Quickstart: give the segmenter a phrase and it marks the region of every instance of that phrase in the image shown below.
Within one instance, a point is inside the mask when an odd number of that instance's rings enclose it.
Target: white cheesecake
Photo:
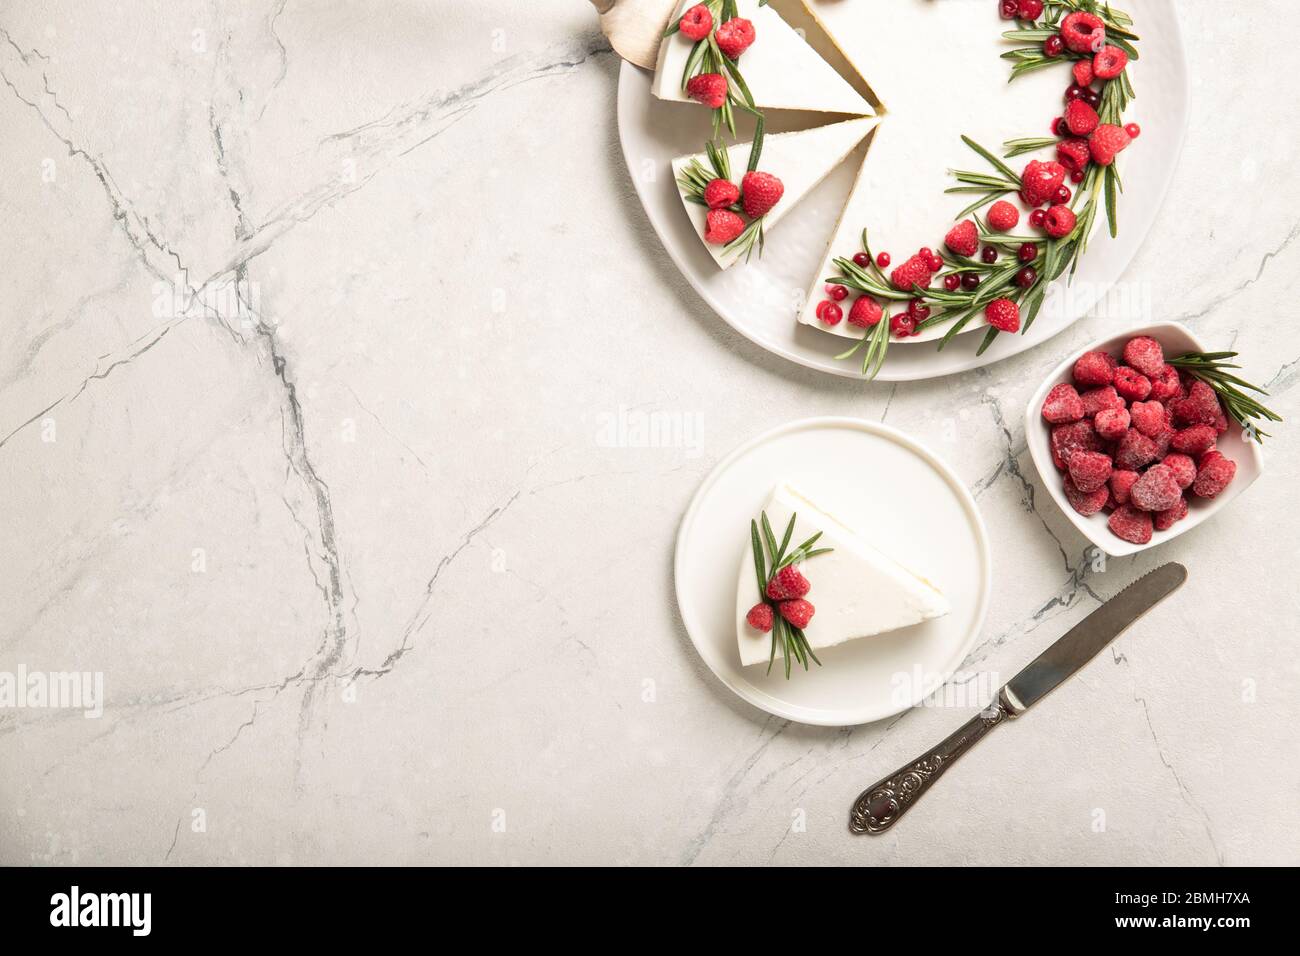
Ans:
[[[770,6],[759,6],[759,0],[737,0],[738,15],[753,22],[756,40],[739,58],[738,66],[758,109],[785,109],[861,115],[872,114],[871,106]],[[664,39],[660,45],[652,92],[658,99],[695,103],[685,92],[683,81],[684,71],[695,42],[678,31]],[[684,11],[699,0],[681,0],[669,22],[676,22]]]
[[[804,632],[810,646],[816,650],[904,628],[946,615],[950,610],[949,602],[937,587],[920,574],[901,565],[868,539],[868,532],[854,530],[784,482],[776,487],[764,511],[779,537],[792,515],[798,513],[791,546],[822,532],[814,548],[832,547],[831,553],[815,556],[800,568],[812,586],[807,598],[817,610]],[[749,626],[745,615],[759,600],[753,557],[747,547],[740,562],[736,604],[737,633],[741,665],[766,664],[770,660],[772,635]]]
[[[864,117],[807,130],[765,135],[758,168],[781,179],[784,189],[782,198],[765,217],[764,230],[769,231],[851,153],[875,127],[877,119]],[[747,167],[751,146],[750,142],[730,146],[727,153],[733,181],[739,185]],[[678,191],[693,226],[703,242],[706,227],[707,207],[687,200],[687,193],[679,187]],[[726,269],[743,258],[737,250],[727,251],[724,245],[704,244],[719,267]],[[684,167],[694,159],[707,169],[711,168],[707,156],[702,153],[679,157],[672,162],[673,178],[678,180]]]

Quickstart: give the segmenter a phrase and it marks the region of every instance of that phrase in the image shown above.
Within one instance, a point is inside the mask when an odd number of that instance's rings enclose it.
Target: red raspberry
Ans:
[[[701,3],[694,6],[685,11],[679,21],[679,28],[681,33],[693,41],[703,40],[711,32],[713,25],[712,16],[706,5]]]
[[[1194,378],[1190,386],[1187,397],[1171,403],[1171,408],[1175,421],[1190,425],[1199,424],[1216,425],[1222,412],[1216,393],[1206,382]]]
[[[1154,378],[1162,374],[1166,366],[1162,347],[1159,342],[1149,336],[1138,336],[1128,341],[1123,348],[1123,361],[1149,378]]]
[[[1175,433],[1171,440],[1171,446],[1175,451],[1190,455],[1198,455],[1206,453],[1215,447],[1217,437],[1217,433],[1212,425],[1197,424]]]
[[[1021,175],[1022,189],[1021,194],[1028,206],[1039,206],[1052,200],[1064,182],[1068,170],[1061,163],[1032,160],[1026,166]]]
[[[1123,470],[1137,471],[1161,457],[1161,449],[1158,443],[1135,429],[1130,429],[1120,441],[1115,454],[1115,466]]]
[[[1064,480],[1064,492],[1068,501],[1077,512],[1086,517],[1098,513],[1107,503],[1109,499],[1109,492],[1104,486],[1091,492],[1082,492],[1068,475]]]
[[[862,295],[857,298],[850,309],[848,320],[850,324],[858,327],[867,328],[875,325],[882,319],[882,307],[875,299],[867,295]]]
[[[1227,458],[1217,451],[1209,451],[1201,458],[1197,475],[1192,486],[1193,494],[1203,498],[1213,498],[1223,491],[1235,476],[1236,463]]]
[[[1155,529],[1163,531],[1169,529],[1178,521],[1186,517],[1188,513],[1188,504],[1185,498],[1180,495],[1176,504],[1171,508],[1155,513],[1153,523]]]
[[[931,282],[932,272],[928,256],[923,256],[918,253],[893,270],[890,276],[891,283],[898,289],[902,291],[911,291],[917,286],[928,288]]]
[[[1147,544],[1151,541],[1153,526],[1152,516],[1148,513],[1138,510],[1130,504],[1124,504],[1110,515],[1107,525],[1115,535],[1124,540],[1136,544]]]
[[[1125,400],[1118,395],[1113,386],[1093,389],[1080,394],[1084,405],[1085,416],[1094,416],[1103,410],[1108,409],[1122,410],[1126,408]]]
[[[780,569],[768,583],[766,590],[767,595],[770,599],[778,601],[801,598],[809,593],[811,585],[796,566],[791,564]]]
[[[752,219],[757,219],[767,214],[782,198],[784,187],[780,179],[769,173],[758,171],[746,172],[742,179],[743,207],[746,214]]]
[[[1073,73],[1076,84],[1081,87],[1089,87],[1093,81],[1094,77],[1092,61],[1084,59],[1076,62],[1073,68]]]
[[[1151,438],[1155,438],[1172,431],[1172,424],[1168,413],[1163,405],[1156,401],[1140,402],[1133,402],[1129,409],[1134,427],[1143,434]]]
[[[1105,353],[1097,351],[1084,353],[1076,362],[1073,369],[1073,378],[1080,386],[1103,386],[1110,385],[1114,378],[1114,368]]]
[[[706,243],[717,245],[724,245],[739,236],[745,227],[745,222],[738,214],[727,209],[713,209],[707,212],[705,238]]]
[[[1116,469],[1112,473],[1109,483],[1110,489],[1114,499],[1119,506],[1129,502],[1132,485],[1141,477],[1137,471],[1131,470]]]
[[[1045,399],[1041,411],[1043,418],[1054,425],[1078,421],[1084,417],[1084,409],[1082,401],[1076,389],[1068,383],[1059,383],[1050,390]]]
[[[1057,146],[1057,157],[1059,162],[1069,170],[1073,172],[1083,172],[1091,161],[1091,153],[1088,141],[1080,138],[1062,140]]]
[[[1100,436],[1106,440],[1115,441],[1122,439],[1129,429],[1131,422],[1130,412],[1124,408],[1099,410],[1093,419],[1095,428]]]
[[[1105,486],[1113,470],[1113,463],[1111,457],[1101,452],[1079,450],[1072,455],[1068,463],[1069,476],[1078,490],[1085,493],[1090,493]]]
[[[703,198],[710,209],[728,207],[736,203],[740,197],[740,188],[728,180],[719,178],[711,181],[704,190]]]
[[[1089,136],[1089,147],[1091,158],[1100,165],[1107,166],[1112,164],[1117,154],[1127,148],[1130,142],[1130,138],[1123,128],[1109,124],[1102,124]]]
[[[1020,327],[1020,316],[1018,306],[1006,297],[992,300],[985,308],[985,317],[990,326],[1003,332],[1016,333]]]
[[[1003,232],[1007,232],[1015,228],[1020,218],[1020,213],[1016,206],[1004,200],[999,200],[990,207],[987,216],[988,223],[992,229]]]
[[[1164,402],[1180,396],[1181,392],[1181,385],[1176,368],[1166,365],[1157,373],[1151,377],[1152,388],[1149,397],[1153,400]]]
[[[1067,48],[1076,53],[1092,53],[1102,48],[1105,40],[1105,29],[1104,22],[1094,14],[1083,12],[1074,12],[1065,17],[1061,25],[1060,34]]]
[[[1111,45],[1105,45],[1097,52],[1092,62],[1092,70],[1097,79],[1110,80],[1119,76],[1127,65],[1128,57],[1124,49]]]
[[[1017,5],[1017,16],[1019,19],[1035,21],[1042,15],[1044,7],[1044,0],[1018,0]]]
[[[752,607],[745,617],[750,626],[761,632],[770,632],[773,626],[773,617],[772,608],[767,603],[761,602]]]
[[[842,308],[833,301],[828,299],[819,303],[815,311],[816,317],[824,324],[828,326],[835,326],[843,319]]]
[[[1146,400],[1151,389],[1151,383],[1147,378],[1133,368],[1121,367],[1116,369],[1115,374],[1114,385],[1118,394],[1129,402]]]
[[[1050,446],[1054,465],[1060,470],[1066,470],[1071,456],[1078,451],[1101,451],[1102,443],[1091,422],[1084,420],[1077,422],[1052,427],[1050,438]]]
[[[975,223],[970,219],[957,223],[947,234],[944,241],[947,248],[958,255],[969,257],[977,251],[979,245],[977,228]]]
[[[1077,216],[1069,206],[1062,204],[1057,204],[1050,207],[1046,214],[1045,229],[1049,236],[1058,239],[1063,238],[1073,231],[1077,223]]]
[[[751,21],[744,18],[737,17],[726,21],[719,26],[716,32],[715,38],[722,53],[733,61],[737,60],[749,47],[755,41],[755,30]]]
[[[1085,137],[1093,132],[1101,122],[1097,111],[1082,100],[1073,100],[1068,104],[1065,114],[1065,118],[1070,131],[1074,136]]]
[[[1187,455],[1179,453],[1172,453],[1165,456],[1162,463],[1171,469],[1180,488],[1186,490],[1194,481],[1197,471],[1196,463]]]
[[[725,77],[717,73],[703,73],[689,79],[686,89],[689,96],[699,102],[713,109],[719,109],[726,100],[728,91],[728,84]]]
[[[815,613],[815,607],[809,602],[802,599],[781,601],[778,606],[781,616],[795,627],[801,629],[806,628]]]
[[[1147,470],[1133,485],[1130,492],[1130,501],[1136,507],[1144,511],[1153,512],[1163,511],[1173,507],[1182,496],[1182,490],[1177,481],[1173,469],[1163,464],[1156,464]]]

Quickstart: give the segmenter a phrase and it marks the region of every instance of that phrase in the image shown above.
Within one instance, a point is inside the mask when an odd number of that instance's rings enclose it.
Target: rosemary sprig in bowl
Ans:
[[[759,522],[751,521],[751,546],[760,600],[771,608],[773,621],[768,669],[766,673],[770,673],[779,645],[782,652],[786,680],[791,677],[792,661],[802,664],[805,670],[809,670],[809,660],[821,666],[802,629],[794,626],[780,614],[779,603],[767,597],[767,586],[778,571],[789,565],[831,552],[832,548],[813,548],[823,532],[818,532],[794,549],[789,549],[798,513],[792,514],[779,545],[764,510],[761,514],[761,537]]]
[[[1246,393],[1252,391],[1263,396],[1270,394],[1265,389],[1245,381],[1231,372],[1241,367],[1228,361],[1238,356],[1236,352],[1224,351],[1211,353],[1191,352],[1166,360],[1168,364],[1205,382],[1216,392],[1229,415],[1241,425],[1244,435],[1260,443],[1269,435],[1260,429],[1254,420],[1259,419],[1281,423],[1283,418]]]

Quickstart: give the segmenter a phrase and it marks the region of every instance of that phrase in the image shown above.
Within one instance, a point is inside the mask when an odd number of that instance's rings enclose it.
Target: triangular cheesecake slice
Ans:
[[[780,179],[784,187],[781,199],[764,217],[764,230],[770,230],[852,152],[857,145],[875,128],[877,121],[874,117],[864,117],[807,130],[765,135],[760,156],[759,169]],[[752,143],[742,143],[728,147],[727,156],[733,181],[739,186],[747,167]],[[707,208],[688,199],[688,194],[678,182],[678,190],[693,226],[703,242],[707,224]],[[741,250],[733,247],[706,243],[706,248],[721,268],[728,268],[742,258]],[[681,156],[671,162],[674,181],[680,180],[684,168],[694,160],[706,169],[711,169],[707,154]]]
[[[872,107],[770,6],[760,6],[760,0],[737,0],[738,15],[753,22],[755,40],[739,59],[738,66],[758,109],[786,109],[861,115],[871,115]],[[665,38],[660,45],[652,92],[659,99],[694,103],[684,90],[684,73],[695,43],[679,30]],[[699,0],[681,0],[669,22],[674,24],[684,11]]]
[[[808,598],[817,610],[804,630],[809,645],[815,650],[913,625],[949,614],[950,604],[943,594],[930,582],[877,549],[867,538],[825,511],[784,482],[776,488],[765,509],[772,527],[783,530],[792,515],[798,514],[793,538],[799,542],[820,531],[822,535],[814,547],[834,549],[809,560],[801,569],[812,585]],[[747,548],[740,562],[736,606],[737,633],[741,663],[746,666],[770,661],[772,635],[749,626],[745,614],[758,600],[753,557]]]

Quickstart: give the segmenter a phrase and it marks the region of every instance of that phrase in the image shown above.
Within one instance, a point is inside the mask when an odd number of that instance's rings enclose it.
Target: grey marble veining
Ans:
[[[1064,352],[1133,321],[1105,310],[1018,358],[949,379],[874,387],[809,372],[761,351],[713,316],[668,261],[631,190],[614,127],[616,63],[585,4],[351,0],[209,4],[181,0],[74,13],[56,4],[7,5],[0,15],[0,251],[0,485],[3,489],[0,671],[101,673],[103,716],[39,706],[0,710],[0,863],[616,862],[621,863],[1298,863],[1293,729],[1300,717],[1295,643],[1298,443],[1288,423],[1268,445],[1266,475],[1226,514],[1157,551],[1099,566],[1048,497],[1024,447],[1023,402]],[[827,412],[886,420],[940,450],[969,484],[989,525],[996,569],[993,608],[966,671],[1010,675],[1073,622],[1154,563],[1176,558],[1190,567],[1190,583],[1033,714],[990,737],[899,828],[876,840],[848,836],[846,808],[862,786],[929,746],[966,718],[950,708],[921,708],[876,725],[824,730],[769,718],[730,695],[696,657],[675,610],[670,559],[678,518],[704,474],[737,443],[784,420]],[[1190,135],[1163,213],[1125,279],[1145,288],[1153,317],[1183,320],[1215,346],[1233,347],[1288,420],[1300,416],[1300,344],[1293,330],[1300,187],[1291,173],[1300,103],[1271,94],[1279,64],[1295,62],[1280,1],[1235,5],[1181,3],[1195,82]],[[674,425],[668,442],[637,438],[647,420]]]

